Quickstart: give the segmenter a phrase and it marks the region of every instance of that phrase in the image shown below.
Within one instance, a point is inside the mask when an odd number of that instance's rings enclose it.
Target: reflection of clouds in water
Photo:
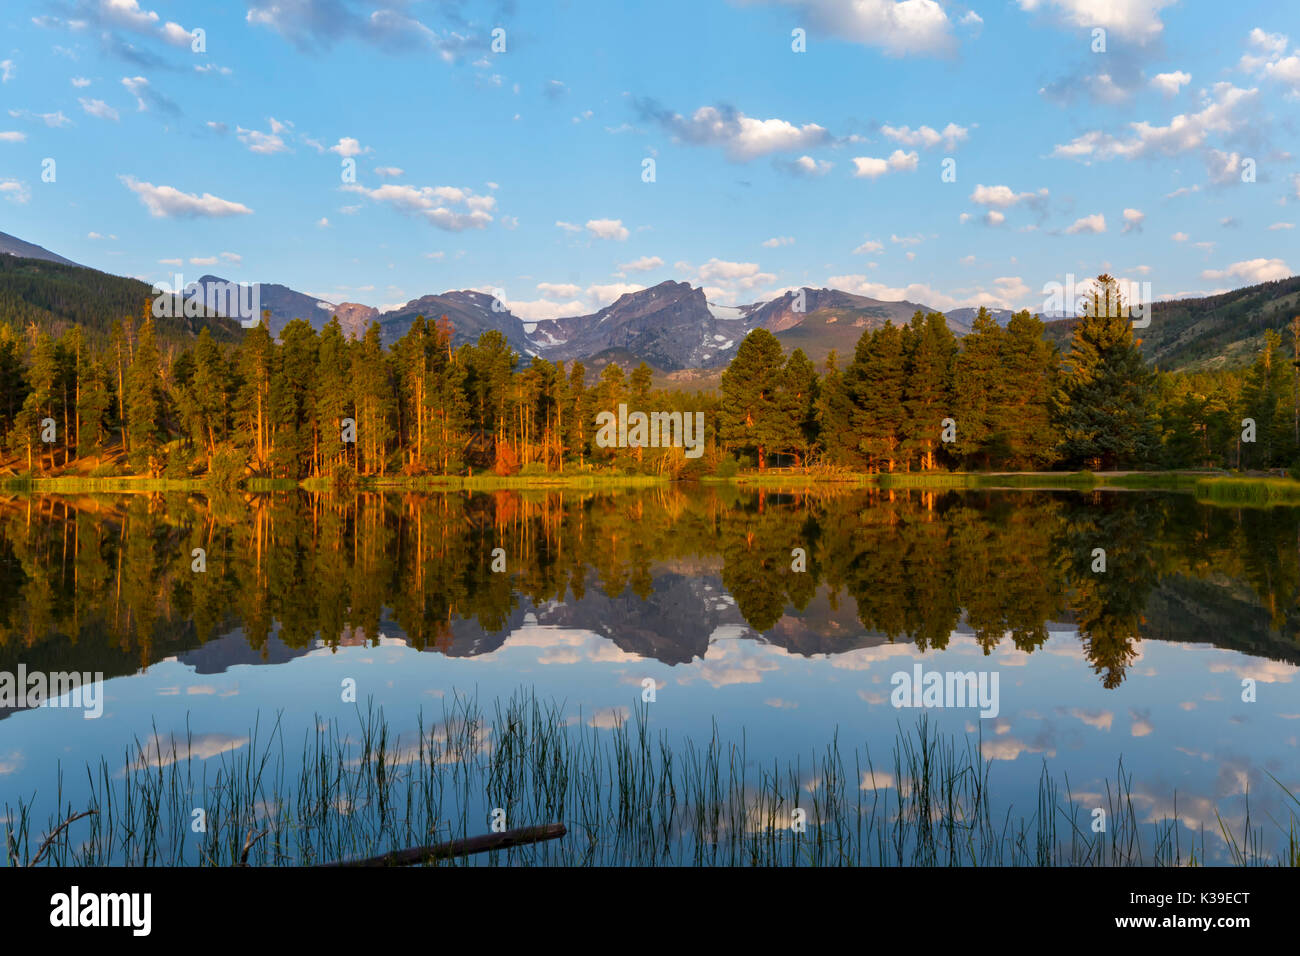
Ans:
[[[1175,819],[1199,841],[1204,834],[1212,839],[1214,852],[1222,854],[1228,850],[1222,827],[1242,846],[1246,845],[1243,833],[1247,820],[1246,805],[1248,797],[1251,826],[1256,829],[1265,820],[1265,846],[1274,822],[1286,831],[1298,810],[1266,770],[1255,766],[1250,756],[1232,753],[1209,753],[1177,746],[1177,751],[1204,762],[1218,762],[1211,793],[1192,793],[1182,787],[1176,788],[1152,779],[1132,779],[1133,789],[1123,797],[1134,805],[1137,822],[1156,825]],[[1094,791],[1075,791],[1076,805],[1110,807],[1119,795],[1112,784],[1109,797],[1104,786]],[[1275,771],[1279,781],[1295,793],[1300,786],[1300,780],[1290,780]]]
[[[532,648],[538,649],[537,663],[552,665],[570,665],[582,663],[625,663],[641,660],[641,656],[623,650],[606,638],[590,630],[570,629],[541,626],[524,626],[512,632],[505,646],[501,649]],[[485,657],[495,656],[499,651]]]
[[[875,790],[894,789],[897,785],[896,779],[892,773],[873,770],[862,771],[859,790]]]
[[[391,766],[429,762],[436,753],[438,765],[459,763],[472,756],[486,757],[491,755],[493,727],[489,724],[474,724],[461,721],[448,721],[425,730],[422,754],[419,733],[413,730],[396,735],[385,754],[385,762]],[[357,750],[361,741],[353,741],[350,736],[344,736],[337,744]],[[362,757],[355,755],[347,762],[350,767],[358,767]]]
[[[983,759],[1013,761],[1017,759],[1023,754],[1043,754],[1048,757],[1056,757],[1056,751],[1054,747],[1040,742],[1029,742],[1023,741],[1016,737],[1006,736],[991,740],[981,741],[981,752]]]
[[[1142,737],[1150,735],[1154,730],[1153,724],[1151,723],[1149,710],[1139,712],[1130,708],[1129,715],[1132,722],[1130,732],[1132,737]]]
[[[22,766],[24,757],[20,751],[13,751],[8,756],[0,758],[0,775],[16,772]]]
[[[1245,659],[1237,661],[1214,661],[1206,667],[1212,673],[1231,673],[1242,679],[1250,678],[1260,683],[1289,683],[1300,668],[1284,662],[1266,660]]]
[[[763,701],[766,706],[778,709],[797,709],[799,706],[798,702],[788,700],[781,698],[769,698]]]
[[[218,733],[207,733],[188,736],[174,734],[166,737],[156,733],[141,743],[136,757],[131,764],[131,769],[153,768],[158,769],[191,757],[203,760],[239,749],[249,743],[249,737]]]
[[[599,709],[587,720],[587,726],[598,729],[615,729],[629,719],[630,712],[628,707],[620,705],[612,707]]]
[[[706,658],[691,665],[690,669],[682,673],[678,680],[680,685],[688,685],[698,677],[716,688],[740,684],[754,684],[762,682],[764,674],[780,670],[779,658],[786,658],[790,655],[783,650],[747,641],[728,641],[724,643],[711,643]]]
[[[1076,707],[1068,710],[1057,708],[1057,714],[1065,713],[1092,728],[1106,732],[1111,731],[1115,714],[1111,711],[1102,709],[1085,709]]]
[[[919,656],[914,644],[884,644],[852,650],[829,658],[830,665],[835,669],[848,670],[868,670],[875,664],[901,657],[908,658]]]
[[[857,693],[860,699],[872,706],[878,706],[884,704],[888,701],[888,695],[881,693],[864,691],[860,689]]]

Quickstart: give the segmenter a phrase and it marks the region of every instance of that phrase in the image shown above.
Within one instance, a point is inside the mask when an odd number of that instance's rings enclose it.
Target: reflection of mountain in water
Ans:
[[[176,659],[179,663],[194,668],[195,674],[220,674],[236,666],[270,665],[287,663],[310,652],[309,648],[294,648],[285,644],[275,635],[270,635],[262,647],[252,648],[241,628],[211,640],[196,648],[177,654]]]
[[[1052,630],[1073,630],[1105,687],[1120,684],[1141,640],[1198,642],[1299,665],[1300,511],[1210,508],[1179,495],[1016,492],[750,492],[735,488],[667,486],[644,491],[332,496],[300,492],[229,499],[136,496],[70,501],[47,495],[0,505],[0,670],[99,671],[112,678],[172,657],[206,675],[238,666],[286,663],[317,648],[371,644],[380,635],[454,658],[480,657],[501,649],[524,627],[591,632],[629,654],[673,665],[702,660],[718,632],[770,645],[807,658],[895,642],[940,651],[954,634],[970,634],[988,653],[1005,642],[1032,653]],[[208,551],[206,573],[191,571],[190,550],[201,543]],[[1092,572],[1092,550],[1101,541],[1107,547],[1108,572]],[[498,546],[506,552],[508,573],[493,572],[489,557]],[[806,549],[806,570],[791,566],[795,546]]]

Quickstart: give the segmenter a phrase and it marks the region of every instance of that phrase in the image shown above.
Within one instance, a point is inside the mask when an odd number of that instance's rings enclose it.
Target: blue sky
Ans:
[[[1043,284],[1107,271],[1150,285],[1152,298],[1204,293],[1290,275],[1300,261],[1300,24],[1285,5],[1261,0],[971,0],[695,0],[629,4],[267,0],[203,4],[162,0],[17,1],[0,13],[0,229],[105,271],[163,282],[213,272],[236,280],[278,282],[326,299],[389,307],[435,291],[498,288],[517,315],[535,319],[595,310],[624,292],[670,278],[701,284],[717,304],[752,302],[802,284],[948,308],[967,305],[1043,308]],[[806,51],[794,52],[793,30],[805,31]]]

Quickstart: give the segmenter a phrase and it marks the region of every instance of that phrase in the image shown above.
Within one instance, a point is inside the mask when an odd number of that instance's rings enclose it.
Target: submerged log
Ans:
[[[545,841],[562,837],[568,832],[566,826],[560,822],[510,830],[400,850],[372,857],[319,864],[324,867],[379,867],[412,865]]]

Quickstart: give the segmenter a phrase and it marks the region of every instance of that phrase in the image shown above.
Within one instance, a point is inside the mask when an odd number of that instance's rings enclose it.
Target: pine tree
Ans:
[[[1045,339],[1043,321],[1025,310],[1012,315],[1002,339],[1001,363],[1003,382],[996,414],[995,432],[999,437],[998,448],[1005,456],[1003,464],[1017,468],[1036,469],[1045,467],[1055,459],[1058,438],[1052,418],[1052,399],[1057,387],[1059,360],[1056,348]]]
[[[239,347],[237,363],[242,382],[236,402],[243,434],[251,447],[254,468],[260,471],[269,463],[274,448],[270,402],[271,380],[273,375],[275,346],[269,331],[269,312],[264,312],[262,321],[246,331]]]
[[[855,468],[862,467],[865,463],[852,430],[853,405],[845,384],[845,375],[838,369],[839,360],[838,353],[833,348],[826,359],[815,407],[815,416],[818,441],[827,459],[838,465]]]
[[[792,449],[796,457],[796,465],[802,467],[813,453],[817,442],[817,410],[819,398],[819,381],[815,367],[802,350],[797,348],[791,353],[784,370],[784,387],[792,410],[795,426]]]
[[[904,399],[906,372],[902,329],[887,321],[884,326],[861,336],[856,346],[853,361],[844,373],[844,385],[852,405],[849,427],[857,439],[858,447],[870,469],[894,471],[899,460],[905,412]]]
[[[160,471],[157,461],[157,453],[166,437],[162,427],[164,408],[160,385],[160,359],[156,346],[153,316],[146,312],[139,334],[126,382],[127,394],[126,400],[127,430],[129,437],[131,466],[137,474],[146,473],[156,476]]]
[[[341,325],[335,315],[322,331],[318,351],[318,369],[313,392],[315,435],[315,474],[328,474],[346,461],[350,448],[342,440],[344,418],[355,418],[351,373],[351,349],[355,346],[344,336]]]
[[[1148,368],[1133,337],[1128,307],[1124,302],[1115,279],[1104,274],[1095,279],[1095,286],[1074,331],[1065,371],[1053,402],[1060,435],[1060,453],[1066,460],[1104,469],[1150,462],[1156,452],[1154,393],[1154,373]]]
[[[721,377],[721,403],[719,411],[720,437],[725,447],[756,453],[759,471],[766,470],[768,455],[791,451],[796,445],[798,425],[784,380],[784,358],[779,341],[768,330],[760,328],[749,333],[742,342],[735,357]]]
[[[1284,404],[1289,397],[1290,371],[1287,367],[1280,334],[1272,329],[1266,331],[1263,349],[1246,374],[1242,396],[1243,416],[1253,419],[1255,424],[1255,442],[1243,443],[1241,458],[1244,466],[1258,468],[1269,468],[1289,461],[1291,423]]]
[[[954,364],[953,417],[957,424],[957,439],[952,449],[965,467],[989,467],[994,459],[1004,457],[1002,429],[1005,424],[1002,414],[1006,407],[1006,371],[1003,365],[1006,335],[986,308],[980,306],[970,332],[963,339]]]
[[[901,447],[907,462],[916,461],[922,470],[934,470],[938,465],[937,453],[943,428],[942,419],[951,417],[953,364],[956,356],[956,340],[942,313],[923,314],[918,311],[904,332],[904,350],[906,373],[904,392],[905,417]]]

